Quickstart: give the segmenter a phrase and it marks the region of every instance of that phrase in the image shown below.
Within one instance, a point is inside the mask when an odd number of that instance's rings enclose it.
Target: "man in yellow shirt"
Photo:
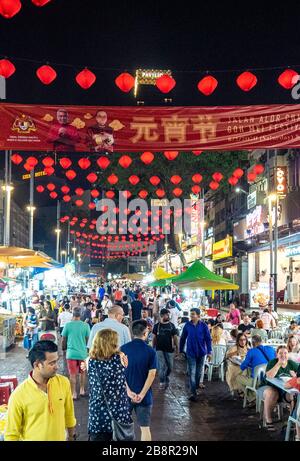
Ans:
[[[76,421],[74,413],[74,407],[70,384],[68,378],[57,374],[58,366],[58,358],[57,345],[51,341],[38,341],[29,352],[29,357],[33,370],[27,379],[17,387],[10,397],[8,405],[8,413],[4,437],[5,441],[63,441],[67,440],[70,441],[75,439],[75,431]]]

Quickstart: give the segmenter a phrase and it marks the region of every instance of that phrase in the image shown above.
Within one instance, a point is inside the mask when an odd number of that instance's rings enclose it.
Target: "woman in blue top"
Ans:
[[[128,424],[132,423],[131,415],[130,411],[129,398],[133,399],[137,396],[127,387],[124,369],[127,364],[126,356],[119,351],[118,342],[118,334],[114,331],[110,329],[105,329],[98,332],[95,337],[90,352],[88,362],[88,375],[90,394],[89,405],[88,424],[89,440],[94,441],[112,441],[112,432],[111,417],[106,404],[103,393],[104,392],[112,415],[118,422]]]

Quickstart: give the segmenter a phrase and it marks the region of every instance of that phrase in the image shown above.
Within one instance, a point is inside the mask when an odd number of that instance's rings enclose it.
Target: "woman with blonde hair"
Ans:
[[[297,335],[292,334],[290,335],[289,335],[287,343],[288,355],[289,359],[294,361],[298,363],[300,360],[300,348],[299,339]]]
[[[224,337],[224,332],[222,328],[217,325],[213,327],[212,326],[211,332],[212,344],[215,345],[225,345],[226,347],[226,341]]]
[[[89,405],[88,424],[89,440],[94,441],[111,441],[113,433],[111,416],[117,421],[122,424],[131,424],[132,422],[128,397],[134,401],[137,395],[130,391],[127,385],[124,371],[126,364],[126,356],[119,351],[118,340],[118,335],[116,331],[109,329],[98,330],[89,353],[88,366],[88,374],[90,394]]]

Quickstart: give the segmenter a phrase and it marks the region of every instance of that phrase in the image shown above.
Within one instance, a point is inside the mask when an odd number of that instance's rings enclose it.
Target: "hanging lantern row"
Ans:
[[[258,80],[256,75],[249,71],[245,71],[236,78],[236,84],[242,91],[247,92],[251,91],[257,84]],[[281,73],[277,79],[278,84],[285,89],[289,90],[298,82],[299,76],[298,72],[288,68]],[[213,75],[207,75],[198,82],[197,87],[199,91],[206,96],[213,94],[217,88],[219,82]],[[85,90],[89,89],[96,81],[96,76],[89,68],[85,68],[76,75],[75,80],[80,87]],[[43,84],[48,85],[52,83],[57,77],[57,73],[53,67],[47,64],[41,66],[35,71],[38,78]],[[116,86],[123,92],[128,93],[135,87],[135,79],[130,73],[121,73],[115,80]],[[166,74],[159,77],[156,81],[156,86],[162,93],[166,94],[173,90],[176,85],[174,78]],[[0,60],[0,75],[5,78],[9,78],[15,73],[16,69],[13,63],[7,58]],[[4,3],[9,3],[9,0],[0,0],[0,14],[4,13]]]
[[[249,173],[248,171],[247,178],[248,182],[251,183],[256,181],[258,175],[261,175],[264,171],[265,169],[263,165],[261,164],[256,164],[258,165],[254,165],[250,171]]]
[[[0,13],[4,18],[9,19],[10,19],[16,15],[21,10],[22,4],[20,0],[0,0]],[[44,6],[52,0],[31,0],[34,5],[40,7]]]

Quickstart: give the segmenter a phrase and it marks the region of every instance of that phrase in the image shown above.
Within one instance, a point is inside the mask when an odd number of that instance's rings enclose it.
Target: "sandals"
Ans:
[[[198,387],[200,388],[198,389],[204,389],[207,387],[202,383],[200,383]]]
[[[273,432],[277,430],[276,429],[272,421],[271,423],[266,422],[265,425],[266,423],[266,428],[269,432]]]

